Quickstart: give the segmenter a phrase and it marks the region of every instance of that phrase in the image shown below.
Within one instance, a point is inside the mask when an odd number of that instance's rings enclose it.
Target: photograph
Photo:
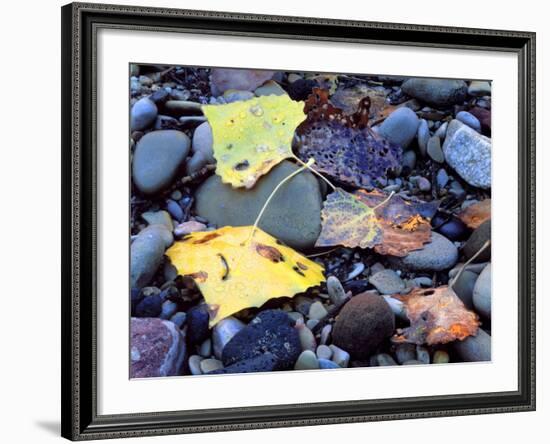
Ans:
[[[129,258],[129,379],[289,371],[351,371],[355,368],[401,366],[396,375],[407,377],[408,366],[491,361],[491,159],[491,79],[420,77],[393,74],[308,72],[234,67],[169,65],[133,62],[128,66],[130,195]]]

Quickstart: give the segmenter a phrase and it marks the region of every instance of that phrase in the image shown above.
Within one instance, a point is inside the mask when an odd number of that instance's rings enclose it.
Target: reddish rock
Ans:
[[[181,330],[172,322],[158,318],[131,318],[130,361],[130,378],[140,378],[181,375],[186,353],[185,341]]]
[[[332,335],[334,344],[348,352],[355,359],[365,359],[376,352],[377,347],[394,333],[395,327],[395,317],[390,307],[382,296],[365,292],[354,297],[345,305],[336,319]]]
[[[484,108],[478,107],[473,108],[468,111],[480,121],[482,129],[482,133],[487,136],[491,136],[491,111]]]

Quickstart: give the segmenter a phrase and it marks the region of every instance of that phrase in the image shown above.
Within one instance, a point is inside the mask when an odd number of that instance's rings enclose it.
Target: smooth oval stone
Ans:
[[[136,317],[145,318],[154,317],[158,317],[162,312],[162,300],[159,294],[153,294],[143,298],[137,305],[135,311]]]
[[[193,355],[189,358],[188,363],[189,369],[192,375],[198,375],[202,374],[202,370],[201,369],[200,364],[204,359],[204,358],[198,355]]]
[[[426,347],[422,346],[417,346],[416,349],[416,359],[421,362],[425,364],[429,364],[430,362],[430,356],[429,352]]]
[[[468,88],[468,94],[476,97],[480,97],[484,96],[492,94],[491,93],[491,86],[489,82],[487,81],[477,81],[473,80],[470,84]]]
[[[459,219],[453,217],[447,222],[438,227],[438,232],[447,238],[453,241],[461,240],[465,238],[468,234],[469,230],[465,224]]]
[[[477,117],[476,117],[472,114],[466,111],[461,111],[456,115],[456,119],[478,132],[481,132],[481,124]]]
[[[375,359],[378,366],[393,366],[398,364],[395,361],[389,354],[385,353],[381,353],[376,355],[375,354]]]
[[[156,120],[158,113],[157,105],[147,97],[144,97],[136,102],[132,107],[130,113],[130,127],[131,131],[141,131],[150,127]]]
[[[299,356],[294,366],[294,370],[302,370],[319,369],[319,363],[317,357],[313,351],[309,350],[304,350]]]
[[[403,364],[408,361],[415,360],[416,358],[416,349],[414,345],[409,343],[403,343],[397,345],[395,353],[398,364]]]
[[[476,281],[478,278],[478,274],[473,272],[469,270],[464,270],[454,284],[453,288],[458,297],[459,297],[468,309],[473,309],[473,292]]]
[[[445,159],[441,146],[440,138],[436,136],[432,136],[428,141],[427,148],[427,152],[431,159],[438,163],[444,163]]]
[[[269,80],[261,86],[257,88],[254,92],[256,96],[282,95],[286,94],[286,92],[278,83],[273,80]]]
[[[477,335],[468,337],[462,341],[454,341],[453,344],[454,349],[463,361],[471,362],[484,361],[491,361],[491,336],[481,329],[478,329]]]
[[[199,349],[199,353],[202,357],[207,358],[211,356],[212,352],[212,343],[211,339],[207,339],[200,345]]]
[[[437,184],[440,189],[445,187],[449,181],[449,177],[445,169],[441,168],[442,169],[439,169],[436,176],[436,180]]]
[[[418,128],[417,132],[417,136],[418,146],[421,154],[425,157],[427,150],[427,144],[430,137],[430,133],[427,121],[425,119],[421,119]]]
[[[328,347],[330,347],[333,353],[331,360],[336,363],[339,367],[344,368],[348,367],[350,359],[350,355],[348,352],[333,344],[332,344]]]
[[[322,369],[339,369],[343,367],[341,367],[333,361],[321,358],[318,359],[319,368]]]
[[[233,89],[245,91],[252,91],[265,82],[273,77],[274,71],[251,69],[212,68],[211,72],[210,81],[212,94],[216,96],[230,89]]]
[[[203,359],[200,363],[200,368],[202,372],[203,373],[207,373],[215,371],[223,368],[223,363],[220,361],[216,359],[209,358],[207,359]]]
[[[489,263],[480,274],[475,284],[473,292],[473,303],[477,312],[483,316],[490,319],[491,317],[491,264]]]
[[[187,135],[181,131],[173,130],[162,130],[151,132],[142,137],[137,144],[133,157],[132,168],[133,179],[134,183],[139,190],[146,194],[154,194],[162,190],[170,185],[174,179],[181,165],[187,156],[190,146],[190,141]]]
[[[319,359],[323,359],[330,360],[333,354],[332,348],[331,350],[330,347],[326,345],[319,345],[321,346],[317,347],[316,353]]]
[[[446,351],[442,350],[437,350],[434,354],[433,359],[433,363],[436,364],[445,364],[450,362],[450,359],[449,355]]]
[[[472,186],[487,189],[491,188],[491,139],[480,134],[460,121],[455,119],[449,124],[444,144],[443,145],[443,150],[446,162],[467,182]]]
[[[193,134],[192,143],[192,149],[193,153],[202,153],[206,157],[207,161],[211,163],[215,163],[214,155],[213,150],[213,138],[211,126],[208,122],[204,122],[196,128]]]
[[[306,326],[302,324],[297,327],[298,332],[302,351],[308,350],[315,351],[317,345],[315,337],[310,329]]]
[[[150,225],[164,225],[169,231],[173,231],[173,226],[172,219],[167,211],[161,210],[162,211],[150,212],[152,211],[142,213],[141,217]]]
[[[308,316],[310,319],[319,320],[325,317],[328,313],[326,309],[323,304],[319,301],[317,301],[312,304],[311,305],[309,309]]]
[[[177,325],[180,329],[183,327],[186,321],[186,316],[187,316],[185,312],[176,312],[170,319],[170,321]]]
[[[164,254],[165,246],[165,241],[159,232],[150,230],[143,230],[130,245],[130,288],[141,288],[147,285],[153,277],[161,263]]]
[[[168,300],[167,300],[162,303],[162,310],[159,317],[162,319],[170,319],[177,311],[178,306],[175,302]]]
[[[213,329],[212,334],[213,346],[214,354],[218,360],[222,358],[223,347],[241,330],[245,327],[245,324],[233,317],[227,317],[218,322]]]
[[[205,303],[192,307],[187,313],[187,335],[188,339],[191,344],[200,344],[209,337],[209,314],[207,305]]]
[[[403,167],[407,167],[411,172],[415,167],[417,158],[416,155],[415,151],[411,150],[408,150],[403,153],[402,162]]]
[[[329,276],[326,283],[327,287],[327,291],[330,299],[333,304],[338,304],[346,298],[346,294],[344,289],[341,283],[337,277],[333,276]]]
[[[397,274],[394,270],[389,269],[385,269],[377,273],[370,277],[369,282],[382,294],[389,295],[399,293],[405,289],[405,285],[401,278]]]
[[[410,96],[434,106],[449,106],[454,104],[461,103],[466,99],[467,87],[466,83],[461,80],[438,79],[418,78],[412,78],[405,81],[402,85],[402,90]]]
[[[445,139],[448,126],[448,122],[444,122],[436,131],[434,135],[438,136],[441,140]]]
[[[321,215],[322,197],[319,183],[311,173],[304,171],[288,181],[279,189],[270,202],[259,224],[260,228],[293,248],[302,249],[313,247],[321,231]],[[196,191],[196,211],[198,215],[219,226],[242,226],[253,225],[266,200],[277,185],[284,179],[299,168],[289,161],[283,161],[264,176],[250,190],[238,189],[223,183],[218,175],[210,176]]]
[[[432,232],[432,238],[430,243],[424,245],[422,249],[410,252],[407,256],[400,258],[392,258],[392,261],[396,262],[411,270],[418,271],[439,271],[448,269],[455,265],[458,259],[458,251],[454,244],[442,235],[436,232]]]
[[[416,135],[419,123],[419,119],[414,111],[407,107],[403,107],[395,110],[389,116],[379,127],[379,134],[389,141],[405,148],[409,145]]]

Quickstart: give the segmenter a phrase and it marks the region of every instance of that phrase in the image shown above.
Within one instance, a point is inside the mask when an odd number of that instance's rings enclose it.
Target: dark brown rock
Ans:
[[[382,296],[367,293],[363,293],[354,297],[346,304],[337,317],[332,334],[334,344],[348,352],[355,359],[365,359],[375,352],[382,341],[393,334],[395,327],[395,318],[391,309]]]
[[[140,378],[181,375],[186,353],[185,341],[181,330],[172,322],[158,318],[131,318],[130,359],[131,363],[130,370],[130,378]]]

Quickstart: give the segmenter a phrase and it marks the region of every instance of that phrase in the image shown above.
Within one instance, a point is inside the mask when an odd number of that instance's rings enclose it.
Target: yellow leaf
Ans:
[[[192,276],[201,291],[210,311],[210,326],[214,325],[222,319],[247,307],[259,307],[270,299],[286,296],[290,297],[324,281],[323,267],[310,260],[288,247],[283,245],[276,239],[260,229],[256,229],[254,236],[250,238],[253,226],[237,227],[226,226],[214,231],[193,233],[173,245],[166,253],[180,275]]]
[[[285,158],[294,157],[291,148],[291,143],[296,128],[306,117],[303,111],[304,103],[291,100],[288,95],[272,95],[221,105],[206,105],[202,107],[203,111],[209,122],[213,133],[213,149],[217,164],[216,172],[222,179],[223,183],[228,183],[235,187],[241,187],[252,188],[258,179]]]

